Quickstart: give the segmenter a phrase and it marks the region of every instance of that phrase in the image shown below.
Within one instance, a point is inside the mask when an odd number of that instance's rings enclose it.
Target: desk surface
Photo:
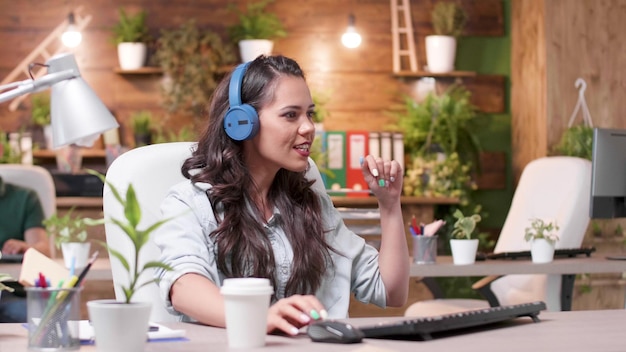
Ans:
[[[590,273],[607,273],[626,272],[626,260],[607,260],[605,254],[594,254],[590,257],[581,256],[573,258],[559,258],[550,263],[535,264],[529,259],[503,259],[479,261],[472,265],[454,265],[451,256],[438,256],[436,260],[436,264],[412,264],[410,270],[411,277],[444,277],[477,276],[516,274],[567,274]]]
[[[551,350],[572,352],[577,351],[623,351],[625,346],[623,327],[626,316],[626,310],[600,310],[596,311],[543,312],[539,315],[540,323],[534,323],[526,316],[493,328],[426,341],[404,341],[369,339],[364,339],[362,343],[348,345],[313,343],[304,333],[294,338],[271,335],[267,336],[265,347],[256,350],[275,351],[350,351],[359,352],[382,351],[448,351],[481,352],[498,350],[527,352],[538,350],[547,351]],[[206,351],[228,351],[226,329],[181,323],[167,323],[168,326],[185,329],[189,341],[148,343],[144,351],[178,351],[183,352]],[[27,351],[27,330],[19,324],[2,324],[0,331],[0,351]],[[391,319],[397,320],[402,318],[361,318],[348,320],[355,326],[370,325],[374,323]],[[95,351],[95,346],[82,346],[80,351]]]
[[[589,257],[582,257],[555,259],[552,263],[538,264],[532,263],[529,259],[503,260],[494,260],[478,261],[472,265],[453,265],[451,256],[438,256],[436,264],[411,264],[410,277],[445,277],[478,276],[515,274],[567,274],[590,273],[613,273],[626,272],[626,260],[607,260],[605,256],[596,254]],[[96,259],[87,277],[88,280],[112,280],[109,258]],[[0,267],[0,273],[6,273],[15,278],[19,277],[21,265],[2,263]],[[60,265],[64,265],[62,259],[55,259]]]

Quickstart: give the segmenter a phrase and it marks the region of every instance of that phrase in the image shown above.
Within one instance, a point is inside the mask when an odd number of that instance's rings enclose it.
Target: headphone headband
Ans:
[[[238,65],[232,74],[230,79],[229,86],[229,106],[232,107],[242,105],[241,94],[241,90],[243,83],[243,79],[248,66],[249,62]]]

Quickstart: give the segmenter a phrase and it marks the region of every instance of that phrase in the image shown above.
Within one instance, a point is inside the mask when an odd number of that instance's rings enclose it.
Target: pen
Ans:
[[[75,284],[75,286],[76,286],[80,285],[90,269],[90,268],[95,261],[99,253],[99,251],[95,251],[87,264],[80,274]]]

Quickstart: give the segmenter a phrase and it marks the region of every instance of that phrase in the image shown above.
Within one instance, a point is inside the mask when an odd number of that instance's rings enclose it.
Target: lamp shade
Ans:
[[[47,72],[50,74],[67,70],[75,70],[75,77],[55,83],[51,88],[51,120],[54,148],[70,144],[75,144],[81,146],[92,146],[101,133],[120,126],[104,104],[80,75],[73,55],[63,54],[52,58],[46,63],[49,67]]]

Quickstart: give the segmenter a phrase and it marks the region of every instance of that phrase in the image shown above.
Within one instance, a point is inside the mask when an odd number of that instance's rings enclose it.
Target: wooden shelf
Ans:
[[[476,72],[470,71],[454,71],[443,73],[434,73],[426,71],[413,72],[411,71],[401,71],[399,72],[395,72],[392,74],[396,77],[417,78],[425,77],[442,78],[451,78],[470,77],[474,77],[477,75]]]
[[[155,74],[162,74],[163,70],[159,67],[150,66],[146,66],[138,69],[132,70],[126,70],[122,69],[119,67],[114,68],[114,72],[118,74],[140,75]]]
[[[101,149],[82,149],[81,154],[83,158],[105,158],[106,154],[105,150]],[[46,159],[47,158],[56,158],[56,154],[55,150],[51,150],[45,149],[47,150],[39,150],[33,151],[33,157],[36,158]]]

